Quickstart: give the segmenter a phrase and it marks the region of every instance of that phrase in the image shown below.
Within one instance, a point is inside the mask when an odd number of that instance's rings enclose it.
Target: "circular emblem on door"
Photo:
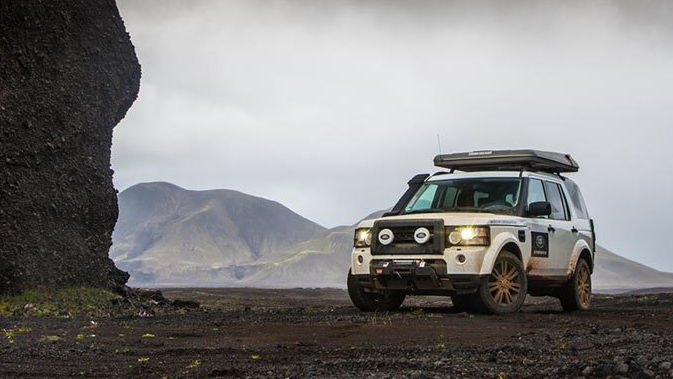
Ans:
[[[393,232],[389,229],[385,229],[381,230],[378,234],[378,239],[380,243],[384,245],[388,245],[393,242],[394,237]]]
[[[540,235],[538,235],[535,240],[536,247],[540,248],[544,248],[545,244],[545,240],[544,236]]]
[[[428,229],[424,227],[419,227],[414,233],[414,240],[419,244],[423,244],[427,242],[430,238],[430,233]]]

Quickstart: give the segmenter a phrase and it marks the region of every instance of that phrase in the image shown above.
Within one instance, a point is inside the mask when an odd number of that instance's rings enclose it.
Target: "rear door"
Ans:
[[[592,252],[595,250],[595,234],[590,217],[585,204],[583,197],[579,188],[571,179],[566,179],[563,184],[564,184],[567,203],[571,211],[571,217],[573,226],[577,229],[578,239],[584,239],[591,248]]]

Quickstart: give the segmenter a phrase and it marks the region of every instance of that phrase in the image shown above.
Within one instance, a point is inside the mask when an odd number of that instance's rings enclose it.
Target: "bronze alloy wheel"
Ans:
[[[585,258],[580,258],[577,263],[573,274],[564,287],[560,288],[558,296],[561,301],[562,306],[564,310],[568,311],[585,310],[589,309],[592,297],[591,267]]]
[[[520,295],[521,289],[521,280],[517,268],[506,260],[500,260],[495,265],[489,279],[488,289],[495,302],[500,305],[507,306],[516,301]]]
[[[579,270],[577,281],[577,288],[578,296],[581,308],[588,308],[591,301],[591,281],[589,269],[588,265],[580,265]]]
[[[491,273],[488,277],[481,281],[474,300],[475,310],[483,311],[488,313],[497,314],[510,313],[519,311],[525,299],[527,292],[527,279],[525,270],[518,256],[507,250],[502,250],[494,263]]]

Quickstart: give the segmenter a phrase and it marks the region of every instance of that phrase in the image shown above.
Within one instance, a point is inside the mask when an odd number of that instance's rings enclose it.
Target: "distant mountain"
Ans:
[[[658,271],[650,267],[625,258],[598,246],[596,254],[596,265],[593,275],[593,285],[596,290],[600,291],[602,290],[610,292],[624,292],[630,290],[649,288],[666,287],[673,287],[673,273],[669,273]]]
[[[138,184],[120,193],[119,200],[120,216],[113,234],[113,243],[110,256],[120,268],[132,273],[131,283],[162,283],[179,279],[183,282],[200,278],[182,275],[198,270],[223,270],[230,273],[236,281],[246,275],[246,266],[253,266],[282,260],[292,253],[291,247],[303,241],[309,240],[324,232],[325,228],[298,215],[279,203],[230,190],[190,191],[168,183],[159,182]]]
[[[265,268],[256,272],[242,282],[248,286],[275,287],[344,287],[350,261],[354,230],[353,226],[342,226],[325,231],[314,238],[300,243],[292,247],[292,255]]]
[[[328,230],[298,215],[279,203],[229,190],[189,191],[168,183],[143,183],[132,187],[119,194],[120,217],[113,235],[113,246],[109,254],[117,265],[131,274],[130,285],[142,286],[236,286],[285,288],[290,287],[344,287],[350,259],[354,225],[337,227]],[[661,272],[622,257],[599,247],[594,275],[594,288],[599,291],[610,292],[659,287],[673,287],[673,274]],[[377,211],[366,218],[378,217],[385,211]]]

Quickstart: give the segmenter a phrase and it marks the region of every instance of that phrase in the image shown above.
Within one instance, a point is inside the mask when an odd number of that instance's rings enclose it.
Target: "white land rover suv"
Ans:
[[[580,168],[569,155],[531,150],[506,150],[438,155],[434,160],[435,165],[451,171],[417,175],[409,181],[409,188],[391,211],[376,219],[364,220],[356,227],[347,289],[353,304],[363,311],[394,310],[402,304],[406,295],[448,295],[459,309],[504,313],[518,311],[528,293],[535,296],[548,295],[559,297],[564,310],[587,310],[591,301],[591,276],[594,264],[595,232],[579,188],[572,180],[561,175],[566,172],[575,172]]]

